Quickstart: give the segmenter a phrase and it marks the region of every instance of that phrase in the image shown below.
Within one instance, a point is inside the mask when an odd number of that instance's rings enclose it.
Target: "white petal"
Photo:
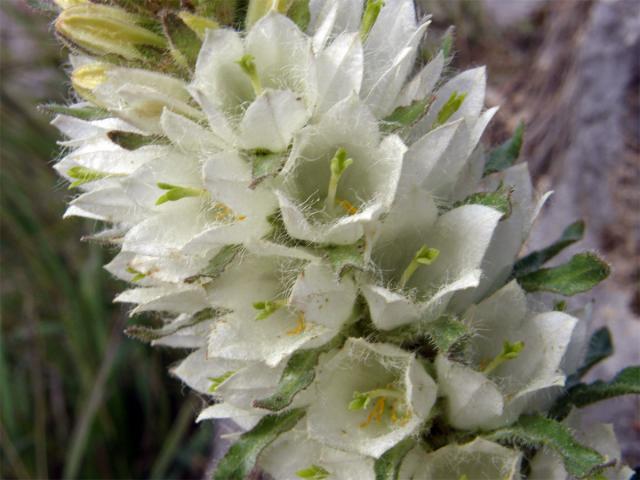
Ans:
[[[421,100],[426,98],[432,91],[439,79],[444,66],[444,57],[441,50],[437,56],[421,69],[403,88],[396,102],[396,107],[409,105],[415,100]]]
[[[303,102],[292,91],[276,90],[267,90],[252,103],[247,110],[239,126],[243,147],[247,149],[266,149],[272,152],[281,152],[287,149],[295,132],[304,126],[308,118],[308,114]]]
[[[417,321],[420,317],[420,312],[419,307],[406,297],[400,294],[379,286],[371,285],[365,285],[360,289],[368,304],[372,320],[375,326],[382,330],[389,330],[399,326]]]
[[[161,125],[163,132],[175,146],[185,152],[205,155],[212,152],[216,152],[225,147],[226,143],[201,126],[181,115],[174,113],[169,110],[165,109],[162,114],[161,119]]]
[[[170,370],[171,374],[177,377],[191,388],[205,394],[210,394],[211,378],[216,378],[221,376],[228,372],[237,371],[245,365],[243,362],[233,361],[221,358],[209,357],[205,348],[201,348],[193,352],[188,356],[178,365]]]
[[[158,287],[140,288],[131,290],[127,290],[118,295],[114,301],[124,303],[135,303],[139,305],[131,312],[131,315],[146,311],[163,311],[175,313],[183,313],[192,314],[204,309],[210,307],[202,288],[195,286],[190,287]]]

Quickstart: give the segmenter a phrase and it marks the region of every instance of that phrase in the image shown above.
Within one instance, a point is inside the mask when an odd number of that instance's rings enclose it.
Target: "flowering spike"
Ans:
[[[381,10],[384,5],[384,0],[368,0],[365,9],[362,19],[361,24],[360,31],[360,35],[363,42],[367,37],[371,29],[375,23],[379,14]]]
[[[236,62],[241,68],[249,78],[253,87],[256,97],[262,93],[263,89],[260,79],[258,75],[254,57],[250,54],[245,54]]]
[[[429,265],[438,258],[440,251],[434,248],[429,248],[424,244],[418,251],[404,271],[399,282],[399,287],[403,289],[420,265]]]
[[[345,149],[341,147],[336,152],[330,163],[330,168],[331,174],[326,201],[327,210],[331,212],[334,208],[336,201],[336,195],[339,182],[341,177],[346,169],[353,163],[353,159],[348,157]]]

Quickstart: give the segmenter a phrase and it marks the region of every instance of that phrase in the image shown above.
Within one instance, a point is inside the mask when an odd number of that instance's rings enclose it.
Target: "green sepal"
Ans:
[[[320,355],[334,349],[341,347],[345,340],[345,336],[342,333],[337,335],[326,344],[318,348],[299,350],[294,353],[290,358],[282,374],[275,392],[270,396],[263,399],[258,399],[253,402],[254,407],[261,408],[273,411],[279,411],[289,406],[293,400],[296,394],[308,387],[313,381],[316,375],[316,368]]]
[[[607,358],[613,354],[613,345],[610,331],[607,327],[603,327],[593,333],[590,339],[588,349],[583,363],[574,374],[571,375],[567,380],[567,386],[572,386],[590,370],[593,366]]]
[[[565,228],[560,237],[552,244],[541,250],[533,252],[518,260],[514,265],[512,277],[520,277],[536,270],[569,246],[579,241],[583,238],[585,230],[585,224],[583,220],[578,220]]]
[[[228,266],[243,249],[242,244],[233,244],[229,245],[226,245],[220,249],[220,251],[211,259],[206,267],[202,271],[195,275],[186,279],[185,282],[192,283],[202,277],[212,278],[216,278],[223,273]]]
[[[556,293],[567,296],[578,294],[589,290],[608,277],[610,270],[610,266],[593,253],[587,252],[575,255],[566,263],[556,267],[540,269],[516,278],[522,288],[528,292],[544,291]]]
[[[510,444],[514,443],[526,447],[540,448],[544,446],[556,452],[562,459],[567,472],[571,475],[578,478],[584,478],[596,472],[606,466],[606,460],[600,453],[577,442],[571,433],[569,428],[554,420],[537,415],[522,416],[519,421],[513,425],[496,430],[488,434],[487,438],[493,441]]]
[[[260,453],[281,434],[285,433],[293,428],[305,415],[305,409],[297,408],[278,414],[271,414],[262,418],[254,428],[242,435],[230,448],[218,465],[213,480],[243,480],[248,476],[254,467]]]
[[[236,373],[236,371],[226,371],[225,373],[219,376],[215,377],[209,377],[210,385],[207,391],[210,393],[215,393],[219,387]]]
[[[114,130],[107,133],[108,138],[114,143],[127,150],[135,150],[144,146],[152,144],[167,144],[170,142],[165,137],[157,135],[144,135],[132,132],[116,130]]]
[[[321,466],[314,464],[309,467],[296,472],[296,477],[307,480],[325,480],[331,476],[330,472]]]
[[[365,244],[363,240],[351,245],[331,245],[320,248],[320,252],[325,260],[329,263],[336,272],[341,276],[347,271],[352,268],[364,270],[366,266],[364,255]]]
[[[249,152],[252,168],[252,181],[249,188],[253,189],[260,183],[268,177],[277,175],[284,164],[284,158],[282,154],[268,151],[257,150]]]
[[[286,15],[304,32],[307,28],[311,17],[309,7],[309,0],[289,0]]]
[[[413,101],[410,105],[397,107],[391,114],[384,119],[380,129],[384,132],[388,133],[403,127],[411,126],[421,118],[435,99],[435,97],[431,96],[423,99]]]
[[[519,156],[523,142],[524,131],[525,129],[524,122],[520,122],[514,131],[513,136],[498,147],[492,150],[489,154],[484,168],[483,175],[484,176],[502,171],[512,166],[517,160]]]
[[[169,50],[177,65],[189,73],[193,73],[196,62],[202,43],[197,34],[175,13],[170,11],[164,11],[161,15],[161,20],[164,34],[167,39],[169,46]]]
[[[440,43],[440,50],[442,51],[444,59],[447,60],[451,56],[453,49],[455,37],[455,30],[453,26],[449,26],[442,36]]]
[[[513,192],[512,188],[505,188],[499,187],[495,192],[481,192],[475,193],[467,197],[463,200],[455,203],[454,208],[465,205],[475,204],[490,207],[502,213],[503,215],[501,219],[506,219],[511,215],[512,209],[511,197]]]
[[[465,99],[467,94],[465,93],[460,94],[459,95],[457,91],[453,91],[448,99],[440,109],[437,115],[437,117],[432,126],[432,130],[444,124],[458,111]]]
[[[551,415],[555,418],[563,418],[568,415],[572,407],[582,408],[597,402],[615,397],[633,394],[640,395],[640,366],[631,366],[622,370],[610,382],[606,382],[598,380],[590,384],[581,383],[572,387],[560,398],[556,402],[551,411]]]
[[[401,464],[406,456],[416,444],[416,440],[410,437],[406,438],[384,453],[375,461],[374,466],[375,480],[398,480]]]
[[[171,322],[160,328],[156,329],[140,325],[134,325],[125,329],[125,334],[130,337],[147,343],[173,334],[185,328],[193,326],[207,320],[215,318],[220,316],[225,312],[220,309],[208,308],[202,310],[183,320]]]
[[[460,321],[449,317],[443,316],[432,322],[427,323],[424,329],[424,333],[432,342],[438,350],[443,353],[447,352],[458,342],[470,334],[468,327]]]
[[[64,115],[84,120],[98,120],[107,118],[112,116],[107,110],[97,107],[92,106],[78,107],[72,107],[55,104],[46,104],[39,107],[43,111],[50,113]]]

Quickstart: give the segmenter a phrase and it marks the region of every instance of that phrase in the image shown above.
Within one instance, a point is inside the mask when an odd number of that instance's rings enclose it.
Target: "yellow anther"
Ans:
[[[292,329],[287,331],[286,333],[291,336],[298,335],[304,332],[306,328],[305,318],[304,313],[300,312],[297,317],[296,320],[296,326]]]
[[[353,204],[346,200],[338,200],[338,204],[346,211],[348,215],[354,215],[358,213],[358,210]]]

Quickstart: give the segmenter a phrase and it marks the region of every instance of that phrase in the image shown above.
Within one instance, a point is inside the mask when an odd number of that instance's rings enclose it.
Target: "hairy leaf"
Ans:
[[[150,342],[173,334],[185,328],[190,327],[207,320],[220,316],[223,311],[213,308],[208,308],[198,312],[191,316],[183,320],[175,321],[171,322],[164,326],[156,329],[147,327],[140,325],[134,325],[125,329],[125,334],[131,337],[144,342]]]
[[[472,194],[463,200],[455,203],[454,207],[458,207],[463,205],[476,204],[493,208],[504,214],[503,215],[503,219],[507,218],[511,215],[512,207],[511,200],[512,190],[508,189],[500,188],[493,192],[480,192]]]
[[[604,466],[605,458],[597,452],[577,442],[567,427],[554,420],[537,415],[522,416],[518,422],[510,426],[493,431],[487,437],[491,440],[506,443],[515,443],[523,446],[534,447],[546,447],[553,450],[562,457],[566,469],[569,474],[578,478],[586,477]]]
[[[512,137],[489,153],[487,161],[485,165],[483,174],[484,176],[505,170],[514,164],[518,158],[522,147],[525,127],[523,122],[520,122],[515,131]]]
[[[281,434],[291,430],[305,414],[305,409],[297,408],[278,414],[273,414],[263,417],[253,429],[243,434],[236,443],[232,445],[227,453],[220,462],[214,475],[214,480],[244,480],[254,467],[260,453]]]
[[[107,110],[97,107],[90,106],[82,107],[71,107],[55,104],[46,104],[39,107],[42,110],[49,113],[58,114],[69,116],[83,120],[97,120],[107,118],[112,115]]]
[[[586,252],[575,255],[569,262],[556,267],[537,270],[522,276],[518,277],[518,281],[524,290],[529,292],[542,291],[547,291],[569,296],[589,290],[608,277],[611,268],[594,253]]]
[[[632,366],[624,369],[610,382],[596,381],[590,384],[581,383],[570,388],[568,392],[559,399],[552,410],[552,415],[556,418],[561,418],[565,417],[573,406],[580,408],[607,399],[630,394],[640,394],[640,366]]]
[[[312,349],[299,350],[294,353],[288,361],[286,366],[282,374],[276,391],[270,396],[266,398],[253,401],[254,407],[262,408],[273,411],[278,411],[283,409],[290,405],[295,395],[310,385],[316,376],[316,368],[320,355],[333,349],[338,348],[343,344],[345,339],[344,335],[339,334],[326,344],[320,347]]]
[[[374,466],[375,480],[397,480],[402,462],[411,449],[416,445],[416,440],[410,437],[403,440],[387,451],[379,458],[375,462]]]
[[[199,53],[202,42],[194,31],[175,13],[168,11],[163,11],[161,17],[163,31],[170,47],[170,51],[176,63],[183,69],[188,72],[192,73]]]
[[[515,263],[513,273],[513,277],[520,277],[538,269],[548,261],[554,257],[566,248],[583,238],[585,228],[585,224],[583,220],[578,220],[565,228],[559,239],[549,246],[541,250],[532,252]]]
[[[144,146],[152,144],[169,144],[168,140],[164,137],[156,135],[144,135],[132,132],[114,130],[108,132],[107,135],[112,142],[127,150],[135,150]]]
[[[584,362],[580,367],[567,381],[567,385],[573,385],[589,371],[596,364],[613,354],[613,346],[610,332],[607,327],[602,327],[591,336],[587,353]]]

